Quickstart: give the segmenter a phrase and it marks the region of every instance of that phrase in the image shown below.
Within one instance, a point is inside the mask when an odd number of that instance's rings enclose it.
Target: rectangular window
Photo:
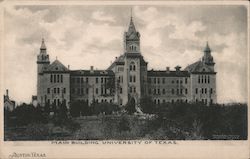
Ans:
[[[98,94],[98,88],[96,88],[96,94]]]
[[[165,84],[165,78],[162,78],[162,83]]]
[[[57,81],[59,84],[60,77],[59,79],[59,75],[57,75]]]
[[[77,81],[77,83],[80,83],[80,78],[78,76]]]
[[[156,78],[154,78],[154,84],[156,84]]]
[[[188,89],[185,89],[185,94],[188,94]]]
[[[101,83],[103,83],[103,78],[101,78]]]
[[[122,94],[122,88],[120,88],[120,94]]]
[[[213,89],[211,87],[210,89],[210,94],[214,93],[213,92]]]
[[[200,74],[198,77],[198,83],[200,83]]]
[[[136,87],[134,87],[134,93],[136,93]]]
[[[185,78],[185,84],[187,84],[187,78]]]
[[[204,83],[206,83],[206,75],[204,78]]]
[[[160,84],[160,78],[157,79],[158,84]]]
[[[158,89],[158,94],[160,94],[160,89]]]
[[[133,81],[136,82],[136,76],[134,76]]]
[[[177,96],[179,93],[179,89],[177,89]]]
[[[66,88],[64,88],[63,91],[64,95],[66,92]]]
[[[208,76],[208,81],[206,82],[210,83],[210,76]]]
[[[205,94],[207,94],[207,88],[205,88]]]
[[[61,75],[61,83],[63,83],[63,75]]]
[[[202,87],[201,93],[203,94],[204,93],[204,89]]]
[[[50,82],[53,83],[53,75],[51,73],[50,78]]]
[[[182,94],[183,90],[184,89],[180,89],[180,94]]]
[[[162,92],[165,96],[165,89],[163,89]]]
[[[88,76],[86,79],[86,83],[88,83]]]
[[[174,89],[171,90],[172,94],[174,94]]]
[[[133,89],[132,91],[132,87],[130,87],[130,93],[132,93]]]
[[[132,76],[130,74],[130,82],[132,82]]]
[[[98,78],[96,78],[96,83],[98,83]]]
[[[101,87],[101,95],[105,94],[104,93],[103,87]]]
[[[156,89],[154,89],[154,95],[156,95]]]
[[[198,94],[198,88],[196,88],[196,94]]]
[[[56,83],[56,75],[54,75],[54,83]]]
[[[88,94],[89,90],[88,92],[88,88],[86,88],[86,94]]]
[[[60,88],[57,88],[57,92],[59,95],[60,91]]]
[[[54,88],[54,94],[56,94],[56,88]]]
[[[81,76],[81,83],[83,83],[83,78]]]
[[[50,94],[50,88],[47,88],[47,94]]]

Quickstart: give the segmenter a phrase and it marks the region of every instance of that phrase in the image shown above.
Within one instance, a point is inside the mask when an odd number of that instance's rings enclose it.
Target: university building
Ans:
[[[173,71],[168,67],[163,70],[148,70],[147,65],[149,63],[144,60],[143,55],[140,50],[140,33],[136,30],[132,16],[127,32],[124,33],[124,52],[121,56],[117,57],[113,63],[106,69],[102,70],[96,70],[92,65],[89,70],[70,70],[69,67],[66,67],[57,59],[51,63],[47,51],[44,40],[42,42],[39,55],[37,57],[37,99],[39,104],[43,107],[46,103],[60,105],[58,104],[64,101],[68,108],[73,101],[78,100],[84,101],[90,105],[95,102],[97,103],[106,102],[114,103],[123,106],[124,106],[129,102],[135,103],[134,104],[137,109],[140,104],[140,99],[143,97],[151,97],[156,104],[160,104],[165,102],[169,102],[173,103],[178,102],[202,102],[208,105],[212,103],[216,103],[216,73],[214,69],[215,64],[208,43],[206,44],[203,57],[198,61],[190,65],[183,69],[177,65]]]

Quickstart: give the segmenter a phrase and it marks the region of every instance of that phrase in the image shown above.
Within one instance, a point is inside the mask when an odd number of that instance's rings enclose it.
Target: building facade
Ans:
[[[174,70],[172,70],[168,67],[163,70],[148,70],[147,65],[140,50],[140,34],[136,29],[132,17],[131,17],[128,31],[124,33],[124,52],[121,56],[117,57],[113,63],[105,70],[95,70],[92,65],[89,70],[71,70],[63,65],[58,59],[51,63],[47,51],[44,40],[42,42],[39,55],[37,57],[37,99],[39,104],[43,106],[47,103],[58,105],[64,101],[68,108],[73,101],[79,100],[84,101],[90,105],[95,102],[97,103],[106,102],[114,103],[123,106],[124,106],[129,102],[133,102],[137,110],[140,105],[140,99],[143,97],[150,97],[157,104],[168,102],[174,103],[177,102],[202,102],[208,105],[212,103],[216,103],[216,73],[214,69],[214,65],[215,65],[208,42],[206,45],[202,59],[188,66],[182,70],[180,66],[176,66]]]

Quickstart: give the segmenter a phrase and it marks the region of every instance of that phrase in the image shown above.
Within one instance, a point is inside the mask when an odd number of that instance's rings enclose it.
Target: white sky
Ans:
[[[243,6],[188,6],[15,6],[5,8],[4,25],[5,29],[4,74],[4,88],[9,89],[10,97],[18,102],[31,102],[31,96],[36,94],[36,57],[39,52],[42,37],[44,36],[51,62],[55,60],[56,56],[66,67],[69,63],[71,69],[88,69],[93,64],[95,68],[102,69],[106,69],[115,58],[123,53],[123,33],[128,27],[130,16],[130,9],[133,8],[133,15],[136,28],[141,34],[141,50],[144,57],[149,63],[149,69],[165,69],[167,65],[172,68],[180,64],[183,68],[202,57],[206,41],[209,41],[216,64],[218,102],[247,102],[247,8]]]

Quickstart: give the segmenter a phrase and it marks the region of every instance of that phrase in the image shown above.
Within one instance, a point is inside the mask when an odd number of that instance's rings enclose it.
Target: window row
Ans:
[[[71,80],[72,83],[88,83],[89,80],[88,77],[84,78],[85,77],[72,77]]]
[[[50,77],[50,82],[53,83],[63,83],[63,75],[61,74],[51,74]]]
[[[71,78],[73,85],[75,83],[79,84],[80,83],[89,83],[89,79],[87,76],[86,78],[82,77],[72,77],[72,80]],[[108,78],[102,77],[96,77],[95,79],[95,83],[100,83],[98,82],[103,83],[107,83],[108,82]]]
[[[83,89],[85,88],[72,88],[71,91],[72,94],[82,95],[87,94],[89,93],[89,89],[87,88]]]
[[[208,89],[210,88],[199,88],[201,89],[196,88],[195,91],[196,94],[200,93],[201,94],[209,94],[207,93],[212,94],[213,94],[213,90],[214,92],[213,88]]]
[[[167,93],[167,89],[162,88],[164,89],[157,88],[159,89],[149,89],[149,93],[148,91],[149,94],[158,95],[165,95]],[[174,94],[172,95],[177,94],[175,95],[184,94],[188,94],[188,89],[171,89],[171,94]]]
[[[167,80],[167,78],[161,78],[163,77],[159,78],[148,78],[148,83],[151,84],[151,83],[154,84],[165,84]],[[179,83],[182,84],[184,82],[186,85],[188,81],[188,78],[185,78],[184,81],[181,79],[172,80],[171,83],[174,84],[174,83],[179,84]]]
[[[208,104],[209,101],[209,104],[213,104],[213,99],[201,99],[201,101],[197,99],[196,98],[196,102],[201,102],[205,104]]]
[[[210,83],[210,76],[208,75],[199,75],[198,78],[198,83]]]
[[[161,99],[154,99],[154,104],[160,104],[170,102],[165,100],[166,99],[159,100]],[[171,102],[172,103],[173,103],[177,102],[178,104],[178,102],[183,103],[183,102],[188,103],[188,100],[187,99],[183,100],[185,99],[175,99],[177,100],[172,99]]]
[[[53,93],[54,94],[60,94],[61,93],[65,94],[66,92],[66,88],[61,88],[63,89],[57,88],[47,88],[47,94]]]
[[[47,103],[51,104],[55,104],[56,106],[60,106],[63,102],[63,100],[57,99],[52,100],[52,101],[49,99],[47,99]],[[66,102],[65,98],[64,101],[65,102]],[[52,102],[54,103],[51,103]]]
[[[108,99],[100,99],[102,100],[95,99],[95,101],[93,102],[97,103],[101,103],[108,102]],[[109,103],[112,103],[114,101],[111,99],[110,98]]]

